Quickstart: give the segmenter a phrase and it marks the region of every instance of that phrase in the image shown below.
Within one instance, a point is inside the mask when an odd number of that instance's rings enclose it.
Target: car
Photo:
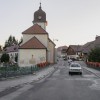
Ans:
[[[63,60],[65,60],[66,62],[67,58],[66,55],[64,58],[63,56]]]
[[[68,63],[69,65],[73,62],[72,61],[71,59],[68,59]]]
[[[82,68],[80,64],[78,63],[71,63],[69,67],[69,75],[72,75],[74,73],[80,73],[78,74],[82,75]]]

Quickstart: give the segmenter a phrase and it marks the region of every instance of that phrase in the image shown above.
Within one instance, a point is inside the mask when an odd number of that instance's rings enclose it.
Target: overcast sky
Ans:
[[[33,19],[33,15],[35,11],[39,9],[39,5],[40,1],[42,2],[42,8],[46,13],[46,18],[48,22],[47,31],[51,40],[56,39],[58,39],[58,41],[54,41],[57,46],[55,47],[66,45],[66,46],[71,45],[82,45],[86,43],[87,42],[95,40],[96,35],[100,35],[100,0],[4,0],[0,0],[0,45],[4,45],[4,43],[8,38],[10,35],[14,36],[19,40],[22,36],[22,32],[34,24],[32,23]]]

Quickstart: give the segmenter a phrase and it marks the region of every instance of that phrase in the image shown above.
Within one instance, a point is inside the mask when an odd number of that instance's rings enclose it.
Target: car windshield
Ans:
[[[71,67],[80,67],[80,65],[78,64],[71,64]]]

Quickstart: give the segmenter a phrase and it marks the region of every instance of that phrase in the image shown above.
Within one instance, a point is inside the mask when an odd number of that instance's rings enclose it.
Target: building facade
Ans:
[[[18,57],[18,51],[19,45],[14,45],[16,44],[9,46],[10,47],[6,47],[3,51],[3,53],[9,54],[9,59],[10,57],[9,62],[13,64],[14,63],[16,63],[15,58]]]
[[[53,41],[49,38],[49,34],[46,31],[46,14],[42,9],[41,4],[40,2],[40,6],[39,8],[34,14],[33,25],[27,29],[23,32],[22,33],[23,37],[23,41],[19,48],[19,52],[18,61],[19,66],[23,67],[28,66],[36,65],[36,64],[44,62],[55,63],[55,45]]]
[[[70,58],[73,59],[80,59],[82,56],[82,51],[81,50],[82,46],[80,45],[70,45],[67,50],[67,58],[70,59]]]

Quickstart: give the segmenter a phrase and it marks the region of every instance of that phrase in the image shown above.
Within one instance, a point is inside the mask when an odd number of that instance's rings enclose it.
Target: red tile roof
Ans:
[[[57,48],[57,51],[63,51],[61,50],[66,49],[67,51],[68,47],[66,45],[65,46],[61,46]]]
[[[35,24],[23,32],[21,33],[24,34],[48,34],[42,27],[37,24]]]
[[[69,47],[70,47],[76,52],[80,52],[82,49],[82,45],[69,45]]]
[[[32,38],[28,41],[19,47],[19,49],[46,49],[46,47],[35,37]]]

